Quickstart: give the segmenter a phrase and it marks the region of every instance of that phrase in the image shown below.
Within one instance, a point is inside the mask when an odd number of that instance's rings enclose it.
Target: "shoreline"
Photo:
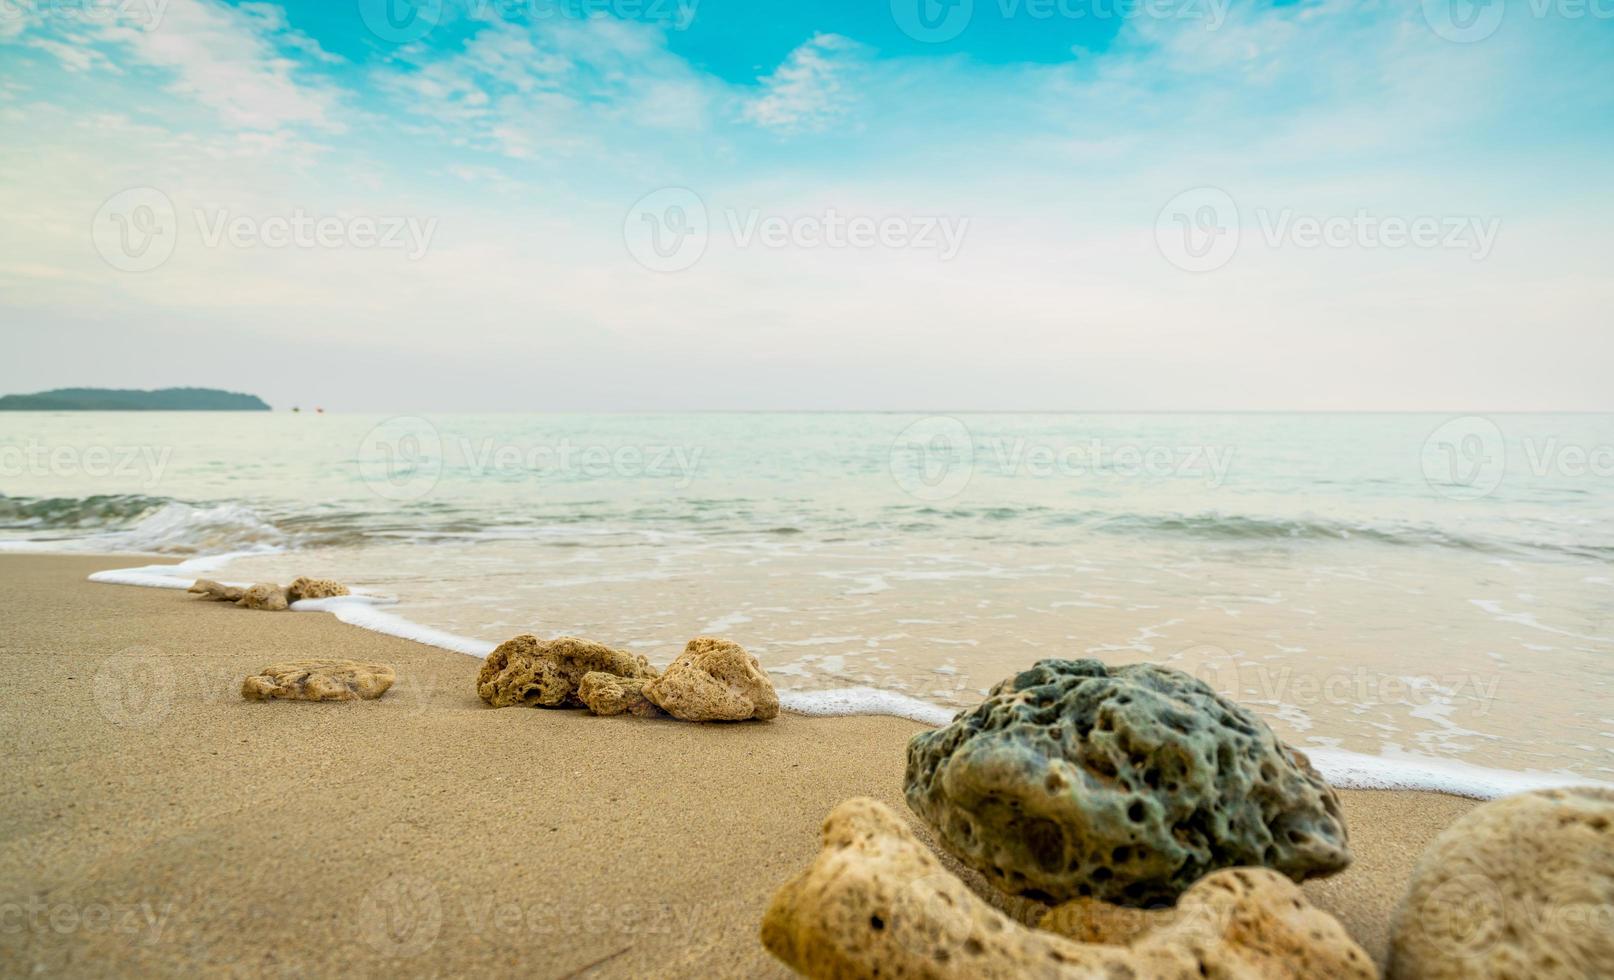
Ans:
[[[1476,800],[1487,800],[1526,791],[1575,785],[1614,785],[1564,770],[1512,770],[1476,765],[1465,761],[1412,754],[1390,757],[1333,748],[1299,746],[1335,788],[1371,790],[1404,790],[1443,793]],[[880,688],[847,687],[780,691],[782,710],[800,715],[819,717],[895,717],[937,728],[949,723],[958,710]],[[476,639],[418,623],[387,610],[397,599],[364,594],[335,599],[303,601],[294,611],[329,613],[347,625],[451,652],[483,659],[501,640]],[[95,583],[184,590],[191,582],[254,552],[231,552],[183,559],[159,555],[82,555],[107,562],[138,560],[146,564],[108,568],[87,577]],[[253,583],[243,580],[229,583],[245,588]]]
[[[102,589],[85,579],[121,559],[0,554],[0,643],[9,682],[4,740],[19,769],[0,796],[0,820],[10,830],[0,847],[0,907],[19,909],[20,931],[0,930],[0,951],[20,966],[98,974],[232,969],[247,972],[539,972],[550,976],[713,975],[787,976],[759,945],[757,929],[771,892],[817,854],[819,825],[832,806],[852,796],[871,796],[892,806],[933,844],[901,799],[906,740],[923,726],[893,717],[810,717],[786,712],[773,722],[721,726],[485,706],[475,696],[473,665],[434,648],[357,629],[323,616],[273,616],[197,600],[169,589]],[[1343,874],[1303,886],[1313,903],[1335,915],[1376,958],[1384,955],[1389,917],[1421,848],[1475,802],[1434,792],[1342,790],[1357,862]],[[238,692],[241,678],[270,662],[319,655],[382,661],[396,668],[399,683],[379,701],[321,705],[244,702]],[[976,875],[964,873],[976,890],[1022,920],[1035,906],[993,894]]]

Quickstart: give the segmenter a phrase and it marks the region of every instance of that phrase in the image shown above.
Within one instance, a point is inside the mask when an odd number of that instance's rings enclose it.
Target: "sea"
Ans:
[[[695,635],[727,636],[760,658],[791,710],[821,714],[888,713],[940,725],[1015,672],[1045,657],[1159,663],[1190,672],[1249,707],[1340,784],[1438,788],[1480,796],[1566,782],[1614,782],[1614,415],[776,413],[416,415],[261,413],[0,413],[0,550],[133,555],[125,567],[94,576],[108,586],[182,587],[198,576],[246,584],[312,575],[348,582],[356,596],[298,607],[438,646],[449,656],[480,655],[517,633],[586,636],[667,663]]]

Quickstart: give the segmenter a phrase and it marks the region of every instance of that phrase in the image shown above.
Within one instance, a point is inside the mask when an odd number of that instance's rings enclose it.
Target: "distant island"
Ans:
[[[270,406],[256,396],[207,388],[170,388],[151,391],[91,388],[66,388],[30,394],[0,396],[0,411],[270,411]]]

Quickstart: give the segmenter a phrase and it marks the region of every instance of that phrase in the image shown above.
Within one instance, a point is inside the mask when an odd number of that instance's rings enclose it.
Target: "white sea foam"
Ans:
[[[177,589],[187,589],[198,579],[242,556],[263,554],[254,550],[189,559],[178,563],[168,563],[102,571],[90,574],[89,581],[101,583]],[[223,583],[245,587],[254,583]]]
[[[1607,786],[1611,785],[1566,771],[1508,771],[1485,768],[1457,761],[1402,754],[1391,756],[1371,756],[1333,749],[1317,749],[1306,752],[1318,770],[1335,787],[1354,789],[1387,789],[1432,791],[1479,799],[1490,799],[1532,790],[1577,785]]]
[[[1610,785],[1563,770],[1518,772],[1490,769],[1461,762],[1400,753],[1372,756],[1331,748],[1315,748],[1307,751],[1315,767],[1333,786],[1349,789],[1423,790],[1480,799],[1490,799],[1536,789],[1575,785]],[[892,691],[866,687],[781,692],[780,699],[784,710],[810,716],[884,715],[905,718],[936,727],[949,724],[958,711]],[[393,601],[369,594],[297,602],[291,607],[297,612],[328,612],[350,625],[471,656],[485,657],[497,644],[418,624],[379,607]],[[193,559],[184,562],[96,572],[89,579],[95,582],[165,588],[186,588],[201,574],[218,568],[251,551]]]
[[[373,596],[345,596],[322,599],[306,599],[293,604],[291,608],[299,612],[329,612],[342,622],[365,629],[476,657],[485,657],[498,645],[492,642],[462,636],[416,623],[378,608],[380,602]]]
[[[780,693],[781,707],[797,714],[816,716],[887,715],[909,719],[934,726],[948,724],[957,711],[887,690],[863,687],[811,691],[789,691]]]

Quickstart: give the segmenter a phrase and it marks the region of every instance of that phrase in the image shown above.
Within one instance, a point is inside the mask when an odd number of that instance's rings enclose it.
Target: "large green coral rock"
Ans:
[[[1222,867],[1267,866],[1297,881],[1339,872],[1352,860],[1337,796],[1300,753],[1283,744],[1261,720],[1186,673],[1143,663],[1111,668],[1096,660],[1046,660],[993,688],[987,700],[941,729],[916,735],[909,743],[905,788],[908,805],[935,827],[944,846],[1007,892],[1055,902],[1089,896],[1132,907],[1171,903],[1199,878]]]

